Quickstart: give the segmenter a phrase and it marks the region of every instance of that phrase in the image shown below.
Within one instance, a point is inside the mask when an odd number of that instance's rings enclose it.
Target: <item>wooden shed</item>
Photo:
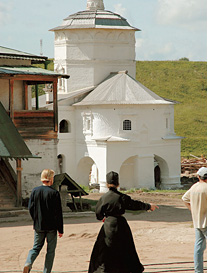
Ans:
[[[67,204],[70,208],[70,209],[78,211],[78,204],[80,208],[82,211],[83,206],[82,201],[82,196],[88,195],[88,193],[83,190],[67,173],[63,173],[61,174],[55,175],[54,180],[53,187],[57,190],[61,192],[62,185],[63,186],[67,186],[67,194],[71,196],[72,202],[72,207],[70,201],[69,203],[67,199]],[[79,197],[79,203],[75,202],[75,197]]]

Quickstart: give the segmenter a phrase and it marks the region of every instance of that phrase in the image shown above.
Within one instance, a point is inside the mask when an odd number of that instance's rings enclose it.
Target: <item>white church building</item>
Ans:
[[[175,102],[162,98],[135,80],[136,71],[135,52],[135,32],[140,30],[128,24],[126,19],[115,13],[105,10],[103,0],[87,0],[86,10],[78,12],[67,17],[60,26],[50,29],[55,33],[54,50],[54,68],[57,73],[70,75],[69,79],[60,78],[58,85],[58,110],[59,130],[58,155],[60,172],[66,172],[80,185],[99,184],[101,193],[106,191],[106,175],[110,170],[119,173],[121,188],[152,188],[159,187],[164,189],[180,187],[180,174],[181,170],[180,163],[181,138],[174,133],[174,108]],[[48,93],[46,107],[51,108],[50,93]]]

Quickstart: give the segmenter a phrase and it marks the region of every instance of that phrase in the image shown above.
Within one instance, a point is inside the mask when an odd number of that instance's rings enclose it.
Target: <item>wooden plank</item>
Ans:
[[[80,203],[81,211],[83,211],[82,200],[81,196],[81,192],[79,192],[79,197]]]
[[[55,133],[53,128],[53,130],[43,131],[39,130],[33,131],[24,130],[20,129],[21,130],[18,130],[21,135],[24,139],[44,139],[46,140],[57,139],[58,136],[56,131]]]
[[[58,80],[56,78],[53,83],[53,105],[54,109],[53,107],[54,111],[54,124],[55,132],[58,132],[58,108],[57,93],[57,84]]]
[[[80,190],[68,190],[68,193],[75,193],[82,192]]]
[[[28,86],[26,82],[24,80],[24,109],[27,110],[28,110]]]
[[[21,164],[21,159],[17,159],[16,162],[17,178],[17,207],[21,206],[22,204],[22,192],[21,187],[22,189],[21,180],[21,169],[22,171]]]
[[[14,120],[14,80],[9,80],[9,114],[11,119]]]
[[[39,127],[49,128],[49,127],[54,129],[54,119],[50,117],[51,118],[16,118],[14,119],[14,123],[17,128],[22,127],[34,128]]]
[[[17,80],[25,81],[30,82],[30,81],[35,82],[44,82],[42,83],[49,82],[51,83],[55,80],[53,79],[57,79],[58,76],[44,75],[14,75],[7,74],[3,75],[0,75],[0,79]]]
[[[30,118],[37,117],[35,118],[41,117],[39,118],[48,117],[52,117],[53,119],[54,115],[54,111],[52,110],[38,110],[40,111],[34,110],[29,110],[25,111],[23,110],[21,111],[15,111],[14,113],[14,117],[16,118],[21,117],[25,117],[23,118],[27,117]]]
[[[76,203],[74,199],[74,197],[71,193],[71,196],[73,203],[74,206],[76,211],[78,211],[78,209]]]

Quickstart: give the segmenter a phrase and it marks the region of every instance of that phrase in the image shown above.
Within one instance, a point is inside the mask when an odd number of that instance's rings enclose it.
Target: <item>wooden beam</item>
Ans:
[[[36,104],[36,110],[40,109],[39,108],[39,99],[38,88],[38,84],[36,84],[35,86],[35,90]]]
[[[9,111],[10,111],[9,115],[12,120],[14,120],[14,81],[15,80],[11,79],[9,81]]]
[[[28,110],[28,86],[25,80],[24,82],[24,110]]]
[[[54,111],[52,110],[40,110],[38,111],[34,110],[30,110],[24,111],[26,110],[22,110],[18,111],[14,111],[14,117],[17,118],[41,118],[45,117],[46,119],[46,117],[53,118],[54,116]]]
[[[58,132],[58,108],[57,93],[57,84],[58,82],[57,77],[53,82],[53,102],[54,118],[54,124],[55,132]]]
[[[53,82],[55,78],[56,80],[58,76],[54,75],[50,76],[52,75],[11,75],[7,74],[9,75],[0,75],[0,79],[7,79],[11,80],[9,79],[24,81],[29,81],[40,82],[38,81],[45,82]]]
[[[21,163],[21,159],[16,159],[16,163],[17,179],[17,202],[16,206],[18,207],[22,206],[22,192],[21,177],[21,170],[22,172]]]
[[[83,211],[82,200],[81,196],[81,192],[79,192],[79,197],[80,203],[81,211]]]

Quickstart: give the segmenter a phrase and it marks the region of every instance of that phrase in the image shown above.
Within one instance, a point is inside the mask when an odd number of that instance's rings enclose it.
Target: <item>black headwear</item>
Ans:
[[[106,176],[106,179],[108,184],[112,184],[116,186],[120,185],[119,184],[119,178],[118,173],[117,173],[113,171],[109,172]]]

